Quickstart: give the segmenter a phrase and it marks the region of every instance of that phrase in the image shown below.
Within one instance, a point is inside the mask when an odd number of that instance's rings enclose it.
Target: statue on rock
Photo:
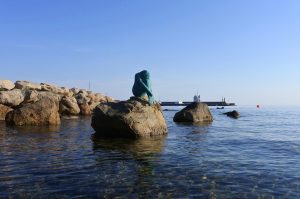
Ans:
[[[134,96],[136,97],[145,99],[146,98],[150,104],[154,104],[154,100],[150,78],[150,73],[146,70],[144,70],[140,72],[135,74],[135,79],[134,84],[132,90]]]

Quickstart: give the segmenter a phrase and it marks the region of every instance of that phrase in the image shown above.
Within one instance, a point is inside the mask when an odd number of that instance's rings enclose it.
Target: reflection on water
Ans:
[[[144,157],[144,155],[150,155],[154,154],[161,153],[164,148],[164,141],[166,136],[160,136],[149,138],[144,138],[132,140],[133,139],[119,138],[109,138],[99,137],[95,134],[92,135],[93,144],[93,148],[95,151],[100,150],[113,150],[125,153],[127,153],[131,154],[136,157]]]
[[[243,117],[238,120],[233,120],[221,114],[219,110],[213,109],[214,122],[206,125],[195,125],[177,124],[172,121],[175,112],[171,111],[164,112],[168,124],[169,132],[168,136],[134,140],[96,137],[93,130],[90,126],[90,117],[85,117],[73,120],[62,120],[61,126],[43,127],[7,127],[4,122],[0,122],[0,198],[71,198],[79,196],[83,198],[112,198],[116,197],[127,198],[300,198],[300,109],[277,108],[253,109],[245,107],[236,107]]]

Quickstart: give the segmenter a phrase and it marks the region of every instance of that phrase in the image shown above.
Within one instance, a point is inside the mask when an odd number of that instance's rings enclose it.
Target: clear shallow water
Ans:
[[[166,136],[150,139],[142,139],[133,141],[124,139],[105,139],[95,138],[90,123],[90,118],[82,118],[78,120],[63,120],[61,127],[40,128],[36,127],[24,128],[7,128],[4,123],[0,121],[0,198],[12,197],[17,198],[50,198],[90,197],[111,198],[121,196],[121,198],[300,198],[300,107],[263,107],[259,109],[252,107],[233,107],[241,113],[242,117],[238,121],[219,114],[232,108],[221,110],[212,109],[215,120],[211,125],[193,126],[179,125],[172,122],[174,111],[164,111],[170,133]]]

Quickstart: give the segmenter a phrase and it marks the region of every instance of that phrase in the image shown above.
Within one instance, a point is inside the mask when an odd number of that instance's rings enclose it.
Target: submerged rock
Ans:
[[[12,81],[8,80],[0,80],[0,91],[3,90],[10,90],[14,88],[15,86],[15,85]]]
[[[188,122],[192,123],[203,122],[211,122],[213,121],[213,117],[207,105],[207,104],[199,102],[193,102],[186,107],[180,111],[176,113],[173,119],[174,122]]]
[[[24,100],[24,96],[21,90],[19,89],[13,89],[15,90],[4,91],[0,91],[0,104],[1,104],[13,107],[16,106],[17,106],[23,102]]]
[[[229,117],[231,117],[235,119],[238,119],[240,116],[239,112],[235,110],[229,112],[223,113]]]
[[[0,120],[5,120],[6,114],[11,111],[13,110],[13,109],[7,106],[0,104]]]
[[[41,85],[39,84],[26,81],[16,81],[15,83],[15,87],[18,89],[25,89],[34,90],[38,90],[40,91],[41,89]]]
[[[36,126],[47,125],[56,125],[60,124],[59,106],[58,101],[55,97],[51,96],[46,96],[48,97],[43,97],[34,103],[29,104],[25,104],[18,108],[12,111],[7,114],[5,119],[7,124],[10,125],[22,126],[23,125],[32,125]]]
[[[167,126],[159,104],[154,104],[150,106],[148,102],[135,98],[131,98],[130,100],[117,102],[111,102],[103,103],[99,105],[95,108],[94,113],[92,119],[92,126],[98,135],[110,136],[117,137],[133,137],[131,138],[146,137],[167,134]]]

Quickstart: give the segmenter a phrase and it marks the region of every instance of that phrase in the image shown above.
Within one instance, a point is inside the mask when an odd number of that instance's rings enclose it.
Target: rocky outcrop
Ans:
[[[5,117],[7,113],[13,110],[13,109],[7,106],[0,104],[0,120],[5,120]]]
[[[0,91],[0,104],[7,105],[5,106],[10,106],[12,107],[17,106],[24,101],[24,96],[21,90],[19,89],[13,89],[15,90],[4,91]]]
[[[239,112],[235,110],[229,112],[223,113],[229,117],[236,119],[238,119],[240,116]]]
[[[132,98],[127,101],[114,102],[110,102],[102,103],[95,108],[94,113],[92,119],[92,126],[98,135],[118,137],[129,137],[133,138],[144,137],[167,134],[167,128],[166,123],[159,104],[149,105],[149,103],[145,101],[141,100],[137,98]]]
[[[6,123],[9,125],[14,125],[18,126],[29,125],[37,126],[48,125],[56,125],[60,124],[59,106],[58,101],[55,97],[48,96],[40,99],[34,103],[29,104],[25,104],[18,108],[10,112],[6,115]]]
[[[9,80],[0,80],[0,91],[3,90],[10,90],[14,88],[15,86],[13,82]]]
[[[186,107],[180,111],[176,113],[173,119],[174,122],[186,122],[190,123],[207,122],[211,122],[213,121],[213,117],[208,107],[205,103],[197,102],[193,102]]]
[[[61,99],[59,107],[59,112],[63,115],[71,116],[74,115],[78,115],[80,113],[80,109],[75,98],[73,97],[65,96]]]
[[[15,83],[15,87],[18,89],[22,89],[35,90],[41,90],[41,85],[39,84],[26,81],[16,81]]]
[[[13,125],[41,125],[56,124],[60,122],[56,117],[60,115],[65,117],[72,118],[79,115],[91,115],[93,112],[95,107],[101,103],[107,102],[109,100],[114,100],[109,97],[83,89],[79,89],[75,88],[69,89],[65,87],[59,87],[55,85],[44,83],[39,84],[26,81],[16,81],[14,85],[10,80],[0,80],[0,106],[1,104],[0,116],[2,119],[7,116],[7,112],[12,111],[13,113],[9,114],[7,123]],[[50,105],[55,101],[56,106]]]

